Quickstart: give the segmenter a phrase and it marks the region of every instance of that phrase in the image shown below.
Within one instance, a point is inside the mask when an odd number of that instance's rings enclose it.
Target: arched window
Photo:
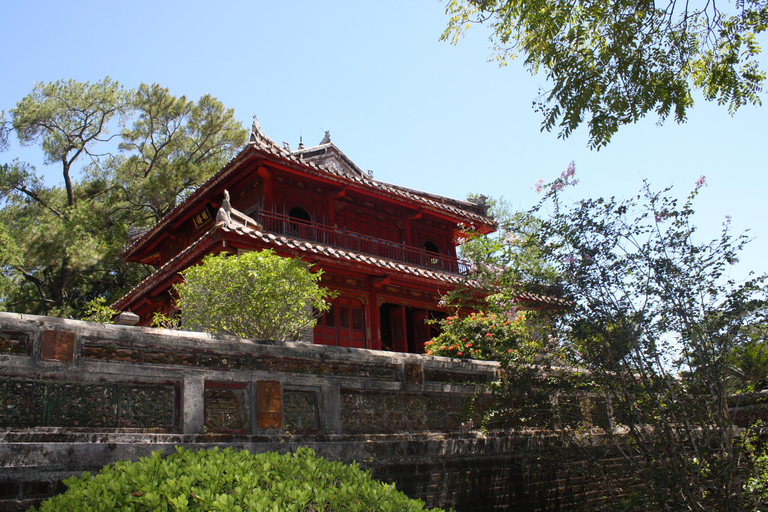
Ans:
[[[290,222],[288,223],[287,230],[288,234],[296,236],[300,238],[307,238],[311,239],[311,229],[309,225],[312,220],[310,214],[303,208],[297,206],[290,209],[288,215]]]
[[[301,221],[307,222],[307,223],[312,221],[310,214],[303,208],[299,207],[294,207],[290,209],[288,216],[292,219],[295,219]]]

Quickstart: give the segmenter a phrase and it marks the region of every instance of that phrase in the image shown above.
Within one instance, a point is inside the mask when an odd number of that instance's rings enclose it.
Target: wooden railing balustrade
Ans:
[[[465,274],[468,269],[468,263],[463,260],[413,247],[404,244],[363,235],[347,230],[294,218],[281,214],[270,212],[260,211],[258,215],[258,222],[262,224],[265,231],[307,240],[339,248],[423,267],[447,272]]]

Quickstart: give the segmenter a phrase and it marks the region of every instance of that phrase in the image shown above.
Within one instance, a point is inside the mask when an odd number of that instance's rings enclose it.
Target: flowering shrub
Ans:
[[[463,317],[451,316],[437,322],[442,330],[441,334],[424,344],[425,354],[430,355],[475,359],[498,360],[508,358],[523,346],[535,343],[524,312],[515,316],[480,312]]]

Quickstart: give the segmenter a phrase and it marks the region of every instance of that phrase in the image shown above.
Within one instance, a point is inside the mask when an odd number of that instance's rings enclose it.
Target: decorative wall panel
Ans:
[[[86,383],[64,383],[53,381],[5,380],[0,382],[0,427],[32,427],[39,426],[105,428],[157,428],[170,431],[174,429],[175,390],[173,385],[102,384]]]
[[[316,392],[312,391],[284,390],[283,395],[283,415],[286,430],[299,433],[316,433],[320,431],[320,424],[318,416],[318,396]]]

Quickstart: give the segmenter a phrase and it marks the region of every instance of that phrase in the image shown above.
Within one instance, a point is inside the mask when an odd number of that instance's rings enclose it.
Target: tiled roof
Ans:
[[[550,306],[558,306],[566,309],[574,307],[574,301],[549,295],[536,294],[529,292],[518,294],[515,298],[516,302],[523,302],[543,304]]]
[[[283,247],[322,256],[371,265],[386,270],[392,270],[424,278],[453,284],[457,284],[464,279],[461,275],[417,266],[393,260],[360,253],[314,242],[271,233],[267,233],[233,222],[229,225],[221,225],[220,229],[225,232],[234,233],[264,242],[275,247]]]
[[[125,258],[143,242],[156,234],[181,211],[192,208],[205,192],[228,177],[237,162],[254,150],[286,160],[298,165],[310,168],[322,174],[332,176],[341,182],[350,182],[368,188],[372,188],[388,194],[420,203],[428,207],[463,219],[466,223],[486,226],[495,229],[494,221],[487,217],[458,207],[462,202],[457,200],[424,193],[374,180],[364,173],[354,174],[325,165],[304,160],[303,153],[317,148],[310,148],[294,152],[281,147],[263,134],[254,118],[254,124],[249,142],[244,149],[229,161],[226,165],[197,188],[187,199],[177,206],[155,225],[126,248],[123,254]]]
[[[464,217],[472,222],[492,226],[493,221],[487,217],[474,213],[451,204],[446,204],[437,200],[435,195],[414,191],[375,180],[364,173],[351,174],[340,169],[308,161],[303,158],[304,153],[315,150],[320,146],[303,149],[293,152],[279,146],[273,141],[261,133],[256,124],[252,132],[250,144],[270,154],[282,157],[298,164],[307,166],[320,171],[360,184],[375,188],[388,193],[422,203],[436,209],[445,211],[458,216]],[[449,203],[457,203],[455,199],[445,198]]]
[[[202,248],[203,242],[209,239],[216,230],[216,225],[198,238],[191,244],[163,265],[158,268],[111,305],[113,309],[120,310],[127,305],[128,300],[147,288],[150,283],[159,283],[178,272],[177,264],[185,257],[198,249]]]
[[[119,310],[128,305],[129,300],[145,290],[152,282],[160,282],[181,270],[178,264],[184,258],[197,249],[203,250],[203,242],[211,238],[216,231],[234,234],[262,242],[276,249],[284,248],[301,252],[305,254],[317,254],[318,256],[370,265],[386,271],[394,271],[426,279],[452,284],[458,284],[464,279],[461,275],[417,266],[397,261],[364,254],[287,236],[268,233],[246,226],[233,220],[230,224],[220,223],[210,229],[177,255],[159,268],[133,288],[110,307]]]

